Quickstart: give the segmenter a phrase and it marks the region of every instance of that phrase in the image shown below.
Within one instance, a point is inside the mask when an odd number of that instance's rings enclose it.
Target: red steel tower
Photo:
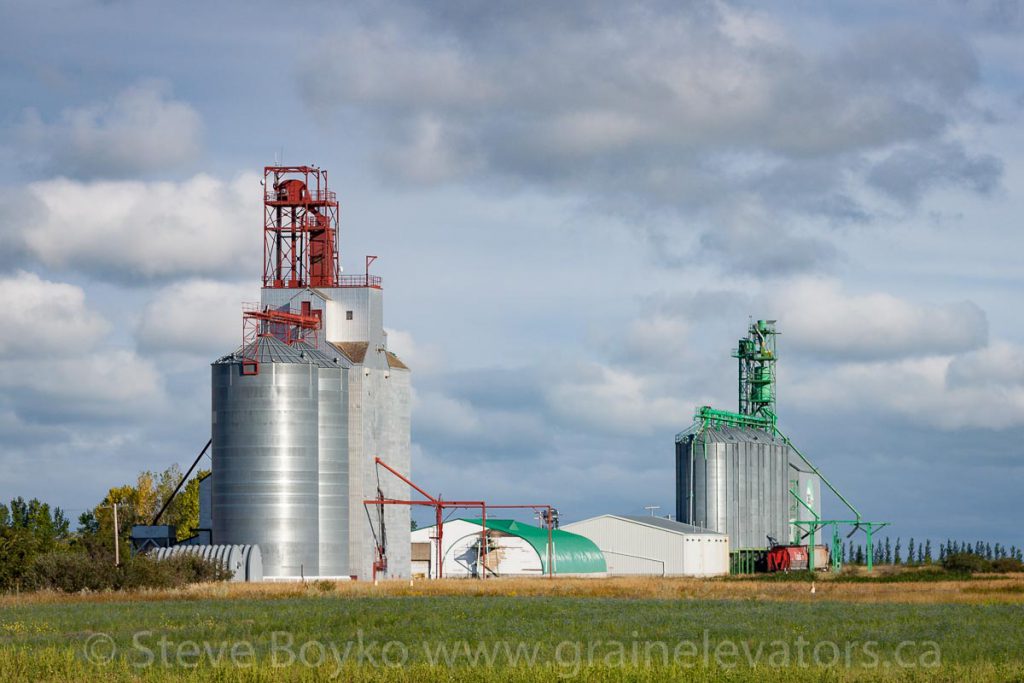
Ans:
[[[329,190],[327,184],[327,171],[313,166],[267,166],[264,170],[264,262],[263,287],[273,288],[338,287],[340,273],[337,240],[339,220],[339,208],[335,192]]]

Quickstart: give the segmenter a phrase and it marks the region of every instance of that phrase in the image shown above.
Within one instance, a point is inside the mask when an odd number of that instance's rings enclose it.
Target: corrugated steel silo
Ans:
[[[335,351],[333,355],[316,350],[303,342],[298,342],[292,346],[301,350],[319,369],[318,399],[319,403],[318,429],[319,505],[319,576],[341,576],[351,574],[348,558],[349,522],[348,439],[348,378],[349,362],[340,354]]]
[[[319,455],[318,442],[319,368],[301,351],[267,335],[258,340],[259,374],[243,375],[241,359],[237,353],[212,363],[213,540],[219,544],[258,544],[262,549],[264,573],[268,576],[316,575],[319,571]]]
[[[731,549],[768,547],[768,535],[782,544],[789,540],[789,477],[790,447],[764,430],[721,426],[701,430],[681,438],[676,444],[677,484],[677,520],[729,535]]]
[[[197,556],[206,560],[215,562],[232,573],[231,581],[240,582],[255,582],[262,581],[264,576],[261,553],[259,546],[249,545],[179,545],[171,547],[154,549],[153,556],[157,559],[166,559],[186,555]]]

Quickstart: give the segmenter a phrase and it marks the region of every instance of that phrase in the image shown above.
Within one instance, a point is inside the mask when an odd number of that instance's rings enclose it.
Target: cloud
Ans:
[[[658,314],[649,317],[635,319],[627,327],[621,341],[620,353],[634,361],[665,362],[677,355],[672,351],[686,343],[691,330],[689,324],[681,318]]]
[[[260,300],[257,283],[245,284],[229,283],[199,279],[195,279],[170,285],[158,291],[142,312],[136,331],[136,338],[141,350],[159,352],[183,352],[213,358],[231,352],[241,344],[241,303]]]
[[[751,297],[747,293],[722,287],[720,288],[698,289],[694,291],[668,292],[658,292],[646,298],[644,306],[660,315],[678,316],[690,321],[698,321],[721,320],[724,315],[741,316],[747,314],[752,304]]]
[[[951,360],[946,373],[946,382],[949,387],[956,389],[973,387],[988,388],[996,391],[1024,387],[1024,350],[1020,346],[1003,341],[996,341],[991,345],[956,357]]]
[[[975,304],[967,301],[943,304],[917,304],[886,293],[850,294],[843,292],[838,282],[827,279],[802,278],[780,288],[775,301],[766,303],[773,310],[779,311],[780,327],[785,335],[786,346],[797,352],[806,351],[826,358],[868,360],[934,356],[969,351],[985,346],[989,337],[986,314]]]
[[[438,373],[416,384],[413,405],[413,441],[426,450],[462,462],[479,463],[511,459],[530,460],[546,457],[580,457],[579,444],[586,442],[585,452],[594,453],[594,449],[627,447],[630,439],[657,437],[660,431],[666,439],[689,423],[696,402],[681,397],[678,367],[667,373],[665,368],[631,365],[627,362],[610,364],[593,361],[568,360],[556,362],[549,360],[518,368],[489,368],[451,373]]]
[[[258,276],[260,265],[261,193],[256,175],[244,174],[227,181],[200,174],[182,182],[80,181],[64,178],[35,182],[19,188],[7,188],[0,197],[0,205],[6,218],[0,220],[0,259],[13,264],[27,259],[53,269],[78,271],[102,280],[117,282],[166,279],[187,276]]]
[[[113,97],[111,101],[63,110],[56,121],[47,123],[36,110],[28,110],[19,131],[20,142],[35,153],[46,170],[62,175],[88,178],[101,177],[122,177],[183,167],[195,161],[201,153],[202,122],[198,113],[187,103],[171,99],[166,84],[149,81],[125,89]]]
[[[812,235],[801,234],[785,224],[759,200],[751,199],[747,201],[740,200],[730,207],[718,210],[714,227],[701,235],[700,242],[704,254],[712,256],[731,270],[757,277],[784,275],[809,271],[822,271],[837,260],[838,252],[830,242]]]
[[[442,353],[440,349],[432,345],[419,343],[410,332],[392,328],[386,328],[388,348],[398,356],[407,365],[415,372],[417,377],[435,372],[442,367]]]
[[[596,363],[582,363],[549,372],[545,388],[547,409],[562,419],[574,424],[603,432],[623,434],[648,434],[657,429],[671,429],[678,426],[692,414],[694,404],[669,393],[660,391],[655,382],[641,374]]]
[[[440,393],[432,392],[415,392],[414,411],[418,419],[430,430],[449,435],[475,435],[481,431],[481,420],[475,409],[465,401],[457,400]]]
[[[1000,430],[1024,425],[1024,377],[1018,362],[1011,363],[1006,374],[996,378],[993,362],[1024,354],[1024,348],[999,341],[991,347],[959,355],[841,364],[799,379],[788,392],[796,405],[810,412],[829,412],[846,411],[879,417],[885,415],[948,431],[975,428]]]
[[[864,159],[873,155],[923,154],[948,137],[967,110],[980,77],[975,54],[965,38],[930,25],[836,30],[836,38],[820,45],[805,44],[781,22],[755,11],[720,3],[595,3],[572,8],[540,4],[519,5],[511,11],[476,2],[435,11],[413,4],[396,7],[385,22],[354,16],[349,24],[313,45],[297,73],[305,102],[325,116],[338,109],[362,113],[389,134],[378,158],[382,174],[393,182],[420,184],[508,181],[587,198],[603,206],[666,207],[689,214],[732,205],[738,196],[752,196],[770,208],[843,221],[868,219],[872,211],[856,191],[872,168]],[[1000,167],[987,162],[946,176],[943,181],[981,190],[999,179]],[[787,253],[805,254],[790,264],[776,254],[776,265],[787,270],[818,259],[829,249],[807,237],[793,238]],[[712,234],[704,245],[725,252]]]
[[[407,106],[413,101],[428,106],[467,106],[489,102],[498,93],[453,41],[429,35],[410,40],[406,28],[391,24],[367,31],[353,31],[350,41],[329,44],[330,68],[325,69],[322,57],[318,69],[313,61],[303,64],[300,87],[303,97],[315,104],[363,102]]]
[[[49,360],[44,364],[35,364],[22,361],[0,361],[0,386],[5,392],[17,415],[34,422],[61,424],[99,418],[120,420],[128,416],[149,415],[159,408],[164,398],[163,378],[152,362],[128,350],[98,349],[81,355]]]
[[[112,326],[101,316],[89,308],[84,291],[77,286],[42,279],[34,273],[20,272],[0,279],[0,285],[9,295],[7,324],[0,336],[0,412],[7,411],[21,421],[59,425],[94,418],[118,418],[158,407],[163,399],[163,380],[153,364],[130,350],[112,347],[104,341]]]
[[[990,154],[969,155],[960,144],[944,143],[929,147],[924,146],[894,151],[873,166],[867,177],[868,184],[893,199],[908,205],[916,205],[928,190],[943,186],[960,186],[981,194],[991,193],[998,185],[1003,173],[1003,162]]]
[[[86,307],[84,291],[78,286],[45,280],[33,273],[18,271],[12,275],[0,277],[0,288],[5,294],[5,322],[0,331],[0,358],[47,358],[55,354],[72,353],[83,347],[92,347],[109,331],[110,326],[102,316]]]
[[[458,131],[446,126],[436,116],[422,115],[402,128],[401,133],[404,144],[385,146],[376,155],[377,163],[391,181],[409,185],[430,185],[446,181],[459,179],[480,166],[479,161],[463,151],[455,152],[459,145],[452,140],[460,135]]]
[[[502,409],[476,404],[461,398],[448,395],[442,391],[429,389],[413,391],[413,439],[418,443],[445,452],[447,456],[461,460],[504,459],[512,458],[527,459],[536,457],[550,445],[550,433],[545,424],[545,418],[536,410],[536,406],[525,406],[515,409]]]

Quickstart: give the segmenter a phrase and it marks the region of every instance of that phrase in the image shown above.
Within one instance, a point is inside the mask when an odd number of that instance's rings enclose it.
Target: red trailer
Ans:
[[[779,545],[770,548],[767,554],[767,568],[769,572],[780,571],[804,571],[808,569],[808,546],[792,545],[785,546]],[[815,557],[815,570],[827,570],[829,566],[829,552],[827,546],[819,545],[814,547]]]

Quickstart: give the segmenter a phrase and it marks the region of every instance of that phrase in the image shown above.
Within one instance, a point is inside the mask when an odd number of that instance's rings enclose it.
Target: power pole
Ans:
[[[115,567],[119,566],[119,529],[117,509],[118,505],[115,501],[113,504],[114,537],[115,553]]]

